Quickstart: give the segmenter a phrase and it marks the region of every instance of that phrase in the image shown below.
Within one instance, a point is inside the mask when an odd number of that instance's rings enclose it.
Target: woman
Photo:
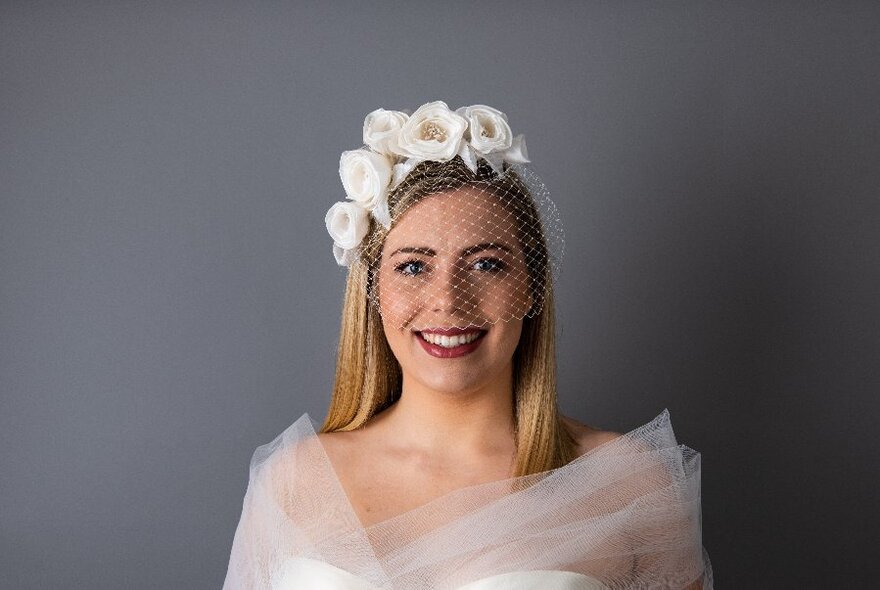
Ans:
[[[257,449],[224,588],[329,588],[343,590],[391,588],[503,589],[712,588],[711,565],[700,543],[699,454],[676,443],[667,412],[625,435],[603,431],[561,416],[556,405],[553,295],[554,239],[560,237],[552,204],[528,167],[524,139],[512,135],[505,114],[483,104],[452,111],[440,101],[423,105],[411,115],[379,109],[366,117],[363,149],[343,152],[339,171],[349,200],[331,206],[326,219],[338,264],[349,266],[335,385],[328,415],[319,434],[305,415],[271,443]]]

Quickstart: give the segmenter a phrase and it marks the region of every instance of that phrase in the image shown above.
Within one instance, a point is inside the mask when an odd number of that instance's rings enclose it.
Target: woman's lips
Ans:
[[[430,355],[439,358],[454,358],[469,354],[479,347],[486,332],[485,330],[469,330],[453,328],[454,329],[435,329],[415,332],[415,336],[424,350]],[[477,335],[473,341],[465,342],[455,345],[455,341],[460,341],[464,339],[469,339],[468,335]],[[437,342],[445,337],[447,342],[452,341],[453,346],[444,346]],[[426,333],[436,342],[430,342],[425,338]]]

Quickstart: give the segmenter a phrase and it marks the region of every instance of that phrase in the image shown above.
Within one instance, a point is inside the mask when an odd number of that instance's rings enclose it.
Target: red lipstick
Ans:
[[[470,328],[466,329],[458,328],[429,328],[424,330],[415,332],[415,336],[424,350],[430,355],[437,358],[457,358],[471,353],[479,347],[486,332],[485,330]],[[457,336],[466,333],[473,333],[478,332],[479,334],[476,339],[471,342],[451,347],[445,347],[428,341],[421,335],[424,333],[440,336]]]

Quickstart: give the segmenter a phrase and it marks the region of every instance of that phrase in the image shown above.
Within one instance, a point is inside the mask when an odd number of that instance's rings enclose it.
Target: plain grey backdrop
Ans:
[[[345,274],[334,262],[323,215],[343,194],[337,170],[340,151],[360,146],[362,118],[374,108],[409,109],[438,98],[455,107],[483,102],[505,111],[560,210],[567,235],[558,292],[560,395],[564,412],[600,427],[627,432],[668,408],[679,440],[703,453],[703,535],[720,588],[867,587],[877,574],[880,353],[880,10],[874,2],[381,2],[2,2],[0,16],[0,588],[218,588],[223,580],[253,452],[305,412],[320,421],[328,405]]]

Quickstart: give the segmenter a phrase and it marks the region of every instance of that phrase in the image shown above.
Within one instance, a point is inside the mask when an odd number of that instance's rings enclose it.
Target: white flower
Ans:
[[[354,202],[348,201],[336,202],[328,211],[325,217],[325,222],[327,229],[335,244],[344,250],[351,250],[358,246],[369,230],[369,217],[366,209]]]
[[[531,162],[528,158],[524,136],[521,134],[513,138],[512,145],[504,153],[504,160],[513,163],[525,164]]]
[[[348,267],[357,259],[356,251],[353,249],[346,250],[340,247],[337,243],[333,243],[333,253],[338,265]]]
[[[485,154],[507,150],[511,145],[513,136],[504,113],[487,105],[474,105],[457,109],[456,113],[464,117],[468,123],[468,134],[469,142],[473,149],[481,154]]]
[[[422,160],[448,161],[458,154],[468,122],[465,118],[450,110],[444,101],[436,101],[422,105],[416,110],[403,125],[398,136],[398,145],[394,153],[410,158]]]
[[[348,197],[368,210],[374,208],[379,201],[386,197],[392,171],[391,162],[386,156],[364,149],[344,151],[340,159],[339,174]]]
[[[389,230],[391,226],[391,218],[388,200],[387,197],[382,199],[381,198],[371,212],[375,220]]]
[[[464,141],[458,154],[467,167],[475,174],[477,173],[478,166],[475,152],[469,143]],[[397,166],[395,166],[395,176],[397,173]]]
[[[394,190],[406,177],[410,172],[419,162],[419,160],[414,158],[410,158],[398,163],[393,166],[392,179],[390,186],[390,190]]]
[[[365,119],[363,130],[363,142],[377,152],[387,155],[393,155],[397,147],[397,141],[400,130],[409,117],[406,113],[398,111],[388,111],[380,108],[368,114]]]

